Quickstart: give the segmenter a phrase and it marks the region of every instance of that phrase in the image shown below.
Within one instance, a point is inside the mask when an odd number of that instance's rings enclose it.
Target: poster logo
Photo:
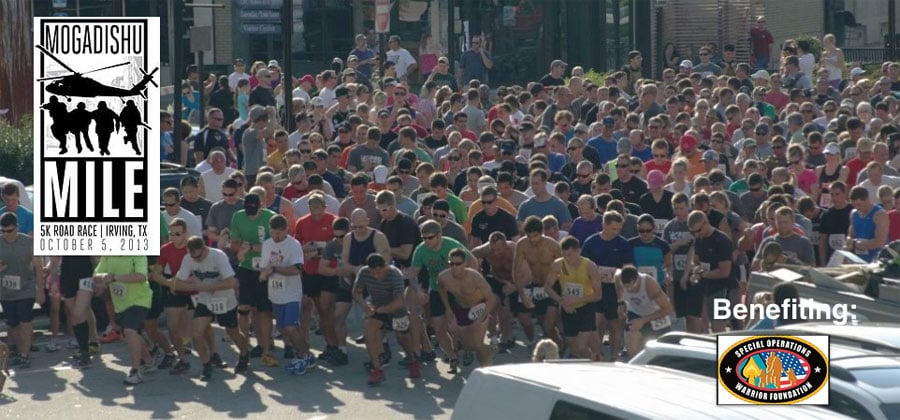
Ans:
[[[34,70],[35,124],[35,204],[35,255],[152,255],[158,253],[160,214],[158,210],[159,192],[159,17],[110,19],[88,18],[35,18],[35,66]]]
[[[829,404],[828,378],[829,374],[829,336],[727,336],[721,335],[717,337],[718,361],[718,404],[794,404],[825,405]]]

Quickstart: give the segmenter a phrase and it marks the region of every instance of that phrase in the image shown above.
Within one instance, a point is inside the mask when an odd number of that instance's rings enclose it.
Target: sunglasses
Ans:
[[[588,178],[592,175],[590,174],[577,174],[577,177],[580,178]]]
[[[380,212],[387,212],[391,207],[389,206],[384,208],[378,209]]]
[[[223,191],[222,195],[225,197],[232,197],[236,195],[236,193],[224,193]]]
[[[716,144],[723,144],[723,141],[721,140],[712,140],[711,143]]]
[[[461,157],[457,156],[452,156],[448,157],[448,160],[453,161],[460,161],[461,159]]]
[[[581,146],[573,146],[568,148],[567,147],[567,151],[571,152],[577,150],[581,148]]]
[[[407,174],[405,175],[411,174],[411,171],[409,170],[398,170],[398,173],[401,174]]]
[[[704,223],[696,229],[690,229],[691,234],[695,235],[700,233],[703,230],[705,223]]]
[[[497,200],[481,200],[481,203],[485,206],[487,206],[492,204]]]
[[[345,236],[347,235],[345,234],[334,234],[334,239],[341,239]]]
[[[5,233],[11,233],[15,231],[17,229],[14,227],[12,228],[6,229],[2,229],[2,232]]]
[[[301,154],[309,154],[313,152],[309,149],[301,149],[299,150]]]
[[[756,187],[750,187],[749,190],[753,192],[757,192],[761,190],[763,188],[758,186]]]

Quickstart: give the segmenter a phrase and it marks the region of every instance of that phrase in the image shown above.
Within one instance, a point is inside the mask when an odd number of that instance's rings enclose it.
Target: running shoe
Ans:
[[[208,363],[203,366],[203,368],[200,379],[203,381],[209,381],[211,378],[214,368],[214,366],[210,363]]]
[[[71,350],[75,350],[79,348],[79,346],[77,340],[73,339],[69,339],[66,345],[66,349]]]
[[[287,369],[292,375],[299,376],[305,374],[307,370],[306,360],[301,358],[294,358],[288,366]]]
[[[168,372],[172,375],[179,375],[188,372],[190,369],[190,365],[188,362],[179,360]]]
[[[140,367],[140,374],[143,375],[156,372],[157,371],[157,367],[155,365],[142,362],[141,366]]]
[[[383,369],[375,369],[368,375],[367,382],[368,385],[373,386],[377,385],[385,381],[386,379]]]
[[[459,363],[458,359],[451,359],[449,362],[449,368],[446,372],[452,374],[457,374],[459,371]]]
[[[501,342],[498,346],[498,353],[503,354],[510,353],[513,348],[515,348],[516,344],[514,340],[508,340],[510,341]]]
[[[277,359],[272,356],[268,354],[262,356],[261,361],[262,364],[267,367],[277,367],[278,363]]]
[[[167,369],[173,366],[177,360],[178,360],[176,356],[169,354],[164,355],[164,356],[162,360],[157,366],[158,369]]]
[[[349,358],[347,354],[342,351],[338,349],[331,358],[326,361],[333,366],[343,366],[349,364]]]
[[[296,355],[294,350],[292,346],[288,345],[286,347],[285,345],[283,357],[286,360],[291,360],[296,358]]]
[[[217,353],[213,353],[210,357],[210,363],[215,367],[222,369],[228,368],[228,364],[222,360],[221,356]]]
[[[311,353],[307,353],[306,357],[305,357],[307,368],[315,367],[317,359],[315,355],[314,355],[310,352]]]
[[[100,339],[100,343],[107,344],[117,342],[123,340],[123,336],[116,330],[111,330],[103,335]]]
[[[137,369],[132,369],[123,382],[127,386],[131,386],[139,384],[143,382],[143,376]]]
[[[89,352],[91,356],[99,356],[101,353],[101,348],[100,343],[96,342],[92,342],[90,343],[89,344]]]
[[[462,354],[462,362],[463,366],[467,366],[471,365],[474,361],[475,360],[475,356],[473,352],[471,351],[463,351]]]
[[[433,362],[437,359],[436,351],[433,350],[429,352],[425,352],[424,350],[420,352],[420,356],[419,359],[426,362]]]
[[[239,356],[238,364],[235,367],[235,373],[243,373],[249,371],[249,354]]]
[[[260,358],[263,354],[263,350],[261,346],[257,344],[257,346],[252,348],[249,354],[250,359],[251,358]]]
[[[93,365],[91,359],[87,358],[88,359],[81,359],[77,360],[71,364],[71,367],[76,370],[81,370],[89,368]]]
[[[418,361],[414,361],[410,364],[409,369],[409,373],[408,377],[412,379],[420,378],[421,376],[420,369],[420,365]]]
[[[46,345],[45,346],[45,351],[50,352],[55,352],[61,350],[62,347],[54,341],[52,341]]]

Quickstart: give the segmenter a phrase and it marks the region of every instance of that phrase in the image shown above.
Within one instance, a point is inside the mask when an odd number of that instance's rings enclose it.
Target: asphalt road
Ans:
[[[129,368],[124,341],[105,345],[99,362],[96,357],[92,368],[82,371],[74,370],[68,365],[70,349],[48,354],[42,347],[48,340],[48,319],[42,316],[35,321],[35,341],[42,351],[33,354],[31,369],[12,370],[0,399],[0,416],[7,418],[74,418],[81,419],[114,418],[257,418],[263,415],[305,419],[348,418],[358,419],[449,418],[467,376],[478,364],[463,368],[459,375],[446,374],[447,365],[439,361],[422,366],[422,378],[414,380],[405,378],[407,371],[397,365],[399,345],[391,338],[394,361],[385,371],[388,379],[377,387],[368,387],[362,363],[368,360],[363,346],[349,345],[350,364],[335,369],[321,364],[301,376],[293,376],[282,367],[263,367],[256,358],[251,360],[251,372],[246,375],[235,375],[232,368],[238,356],[230,343],[217,342],[219,352],[230,366],[225,370],[216,370],[210,383],[199,381],[200,363],[195,353],[190,359],[192,369],[188,375],[174,376],[164,371],[145,375],[145,382],[134,387],[124,387],[122,382]],[[520,343],[511,354],[498,354],[495,363],[515,363],[528,361],[528,350]],[[320,336],[312,335],[312,345],[315,350],[324,347]],[[358,335],[360,328],[350,325],[351,337]],[[224,336],[224,330],[216,329],[217,338]]]

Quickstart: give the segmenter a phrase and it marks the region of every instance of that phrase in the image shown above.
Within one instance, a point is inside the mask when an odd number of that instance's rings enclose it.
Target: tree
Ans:
[[[33,21],[32,2],[11,0],[0,0],[0,30],[0,109],[9,108],[7,119],[14,125],[18,125],[22,117],[33,112],[32,68],[33,64]]]

